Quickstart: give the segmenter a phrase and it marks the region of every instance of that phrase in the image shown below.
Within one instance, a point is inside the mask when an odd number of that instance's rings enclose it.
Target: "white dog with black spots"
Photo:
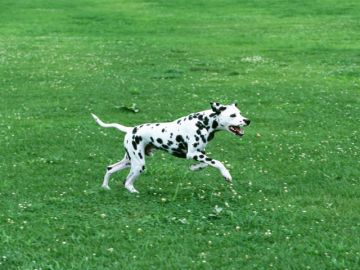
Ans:
[[[96,115],[91,114],[100,126],[108,128],[115,128],[126,133],[124,140],[125,154],[124,158],[120,161],[107,167],[107,171],[104,177],[102,187],[109,190],[109,179],[112,174],[123,169],[130,167],[130,171],[124,183],[126,189],[134,194],[138,192],[134,187],[134,183],[137,178],[145,169],[145,155],[151,155],[155,149],[160,149],[168,152],[173,155],[178,157],[196,160],[198,163],[190,166],[190,169],[194,171],[210,166],[218,169],[224,178],[228,181],[232,181],[232,177],[224,165],[219,161],[208,157],[205,152],[205,148],[208,142],[214,138],[215,132],[223,130],[228,131],[237,136],[243,136],[244,132],[242,127],[250,125],[250,120],[242,116],[238,108],[236,103],[229,105],[223,105],[217,102],[213,102],[210,109],[185,116],[171,122],[161,123],[149,123],[140,125],[133,127],[128,127],[115,123],[108,124],[101,121]]]

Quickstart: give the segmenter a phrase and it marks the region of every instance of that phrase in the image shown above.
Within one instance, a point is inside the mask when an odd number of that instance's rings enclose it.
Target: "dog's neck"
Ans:
[[[207,111],[202,111],[198,117],[198,121],[202,124],[198,127],[201,128],[201,125],[210,133],[221,130],[219,128],[218,114],[217,114],[211,110],[205,110]]]

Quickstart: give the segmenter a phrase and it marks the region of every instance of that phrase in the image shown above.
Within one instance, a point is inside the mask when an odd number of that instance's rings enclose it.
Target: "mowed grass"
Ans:
[[[20,1],[0,0],[0,269],[360,269],[359,164],[360,66],[360,3],[354,0],[342,2],[333,0],[311,1],[146,1],[134,0]],[[208,109],[210,100],[228,103],[238,100],[242,113],[253,121],[242,140],[223,131],[208,146],[209,155],[226,163],[234,179],[233,186],[226,183],[214,168],[192,173],[187,169],[192,162],[159,152],[147,160],[147,170],[135,183],[140,195],[129,194],[122,186],[127,170],[112,176],[109,192],[100,189],[106,166],[121,159],[124,153],[122,141],[124,135],[115,130],[101,129],[90,116],[91,111],[104,120],[130,126],[147,122],[169,121],[192,112]],[[128,108],[140,109],[137,113]]]

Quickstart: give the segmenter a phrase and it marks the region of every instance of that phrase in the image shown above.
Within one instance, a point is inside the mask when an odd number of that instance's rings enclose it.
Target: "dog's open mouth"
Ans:
[[[240,137],[244,135],[244,130],[239,126],[229,126],[229,130],[234,134],[237,136],[241,136]]]

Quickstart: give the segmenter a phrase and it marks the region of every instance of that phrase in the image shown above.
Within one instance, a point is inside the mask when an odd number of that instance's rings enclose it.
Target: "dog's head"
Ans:
[[[244,135],[244,130],[241,128],[250,124],[250,120],[241,115],[240,111],[237,106],[237,102],[230,105],[223,105],[217,102],[211,102],[211,107],[214,113],[216,114],[219,126],[218,125],[218,129],[225,130],[229,131],[235,135],[240,137]]]

